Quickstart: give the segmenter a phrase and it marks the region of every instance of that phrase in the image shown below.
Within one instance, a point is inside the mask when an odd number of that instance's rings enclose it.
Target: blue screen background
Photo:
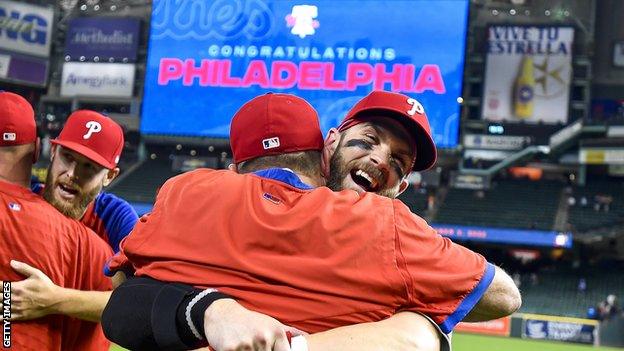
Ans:
[[[229,137],[229,120],[242,104],[256,96],[271,91],[295,94],[309,101],[319,112],[323,132],[338,125],[348,110],[361,98],[373,90],[372,85],[362,86],[355,91],[300,90],[295,88],[279,90],[261,88],[257,86],[242,88],[200,86],[197,82],[190,86],[183,86],[181,78],[162,86],[157,84],[160,58],[200,59],[216,59],[207,53],[210,45],[255,45],[311,47],[394,48],[397,57],[391,61],[356,61],[351,62],[385,63],[389,68],[395,63],[412,63],[419,69],[423,64],[437,64],[440,68],[446,88],[446,94],[437,94],[429,90],[419,94],[407,93],[422,103],[429,118],[436,145],[443,148],[456,147],[458,139],[459,107],[457,99],[461,94],[467,21],[468,1],[448,0],[390,1],[359,0],[355,1],[262,1],[258,0],[236,1],[195,1],[155,0],[153,8],[142,110],[141,132],[145,134],[158,134],[215,137]],[[317,5],[319,26],[314,35],[301,38],[291,33],[285,19],[295,5]],[[250,61],[261,58],[232,57],[232,76],[242,77]],[[347,61],[335,59],[335,79],[343,79]],[[302,61],[296,58],[287,60],[297,63]],[[273,59],[265,59],[268,67]],[[390,89],[389,83],[383,89]]]

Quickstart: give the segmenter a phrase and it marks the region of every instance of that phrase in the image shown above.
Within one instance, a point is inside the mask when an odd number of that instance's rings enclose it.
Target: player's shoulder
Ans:
[[[223,169],[219,170],[204,168],[199,168],[192,171],[186,172],[173,177],[168,179],[165,183],[165,185],[178,184],[185,184],[193,182],[202,181],[206,181],[236,173]]]
[[[95,203],[96,208],[101,207],[109,207],[111,206],[123,208],[132,208],[132,206],[124,199],[114,194],[106,192],[101,192],[96,196]]]
[[[129,214],[133,216],[139,218],[135,210],[132,205],[122,198],[110,193],[104,192],[100,192],[94,201],[95,203],[94,209],[96,214],[101,218],[104,216],[114,216],[125,215]]]
[[[373,193],[360,193],[354,190],[348,189],[340,191],[333,191],[326,187],[318,187],[313,190],[312,193],[320,201],[327,202],[331,202],[333,206],[339,206],[369,208],[377,208],[375,209],[387,208],[391,209],[393,205],[393,200]]]

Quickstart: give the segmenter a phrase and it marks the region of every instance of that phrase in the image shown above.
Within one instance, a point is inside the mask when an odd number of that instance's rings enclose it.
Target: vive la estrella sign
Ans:
[[[557,26],[521,26],[493,25],[488,28],[488,46],[482,115],[484,119],[492,121],[566,123],[568,116],[569,94],[572,73],[572,50],[574,31],[573,27]]]

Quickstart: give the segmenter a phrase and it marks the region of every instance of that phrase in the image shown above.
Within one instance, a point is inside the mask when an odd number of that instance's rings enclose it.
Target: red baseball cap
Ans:
[[[353,126],[366,121],[366,117],[373,115],[385,116],[395,118],[402,123],[409,132],[412,137],[416,147],[416,153],[413,166],[413,171],[422,171],[430,168],[435,164],[437,157],[437,153],[435,145],[431,135],[431,131],[429,123],[423,107],[418,101],[408,96],[402,94],[378,90],[372,92],[357,103],[348,113],[338,128],[339,131],[343,131]]]
[[[267,94],[256,97],[244,104],[236,113],[231,121],[230,140],[234,162],[238,163],[257,157],[309,150],[323,150],[323,140],[317,112],[309,103],[302,99],[293,95],[276,93],[267,93]]]
[[[9,92],[2,91],[0,94],[0,146],[10,146],[26,144],[34,142],[37,137],[36,130],[36,126],[33,109],[29,102],[19,95]]]
[[[84,156],[109,170],[115,168],[119,160],[124,144],[124,137],[122,128],[115,122],[111,119],[99,113],[89,110],[79,110],[72,113],[68,118],[59,136],[55,139],[51,141],[51,143],[63,146]]]

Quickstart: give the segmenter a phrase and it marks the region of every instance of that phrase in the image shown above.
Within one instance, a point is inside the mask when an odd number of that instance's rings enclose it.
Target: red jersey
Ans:
[[[80,221],[99,236],[110,245],[114,252],[118,252],[120,241],[129,234],[138,219],[137,213],[129,203],[122,199],[110,193],[100,192],[93,201],[88,204],[87,208]],[[42,195],[45,185],[41,183],[36,182],[31,184],[31,190],[37,194]]]
[[[82,290],[96,290],[105,291],[113,289],[110,280],[101,274],[101,268],[112,252],[108,246],[88,229],[79,223],[64,216],[42,198],[26,188],[0,180],[0,258],[0,281],[16,281],[25,279],[10,267],[9,262],[13,259],[24,262],[41,270],[56,284],[63,287]],[[108,350],[110,345],[103,335],[99,324],[59,315],[51,315],[34,321],[12,323],[12,332],[11,337],[12,347],[18,350]]]
[[[494,270],[483,257],[439,235],[422,219],[411,213],[402,202],[372,194],[359,195],[354,191],[333,192],[325,187],[313,189],[301,182],[294,173],[281,169],[271,169],[247,175],[203,169],[187,173],[171,179],[161,188],[151,214],[140,219],[132,233],[121,244],[122,251],[134,266],[137,276],[145,275],[159,280],[180,282],[201,287],[214,287],[232,296],[249,308],[274,317],[282,322],[309,332],[316,332],[351,324],[381,320],[403,310],[420,312],[430,316],[447,333],[472,309],[492,281]]]

